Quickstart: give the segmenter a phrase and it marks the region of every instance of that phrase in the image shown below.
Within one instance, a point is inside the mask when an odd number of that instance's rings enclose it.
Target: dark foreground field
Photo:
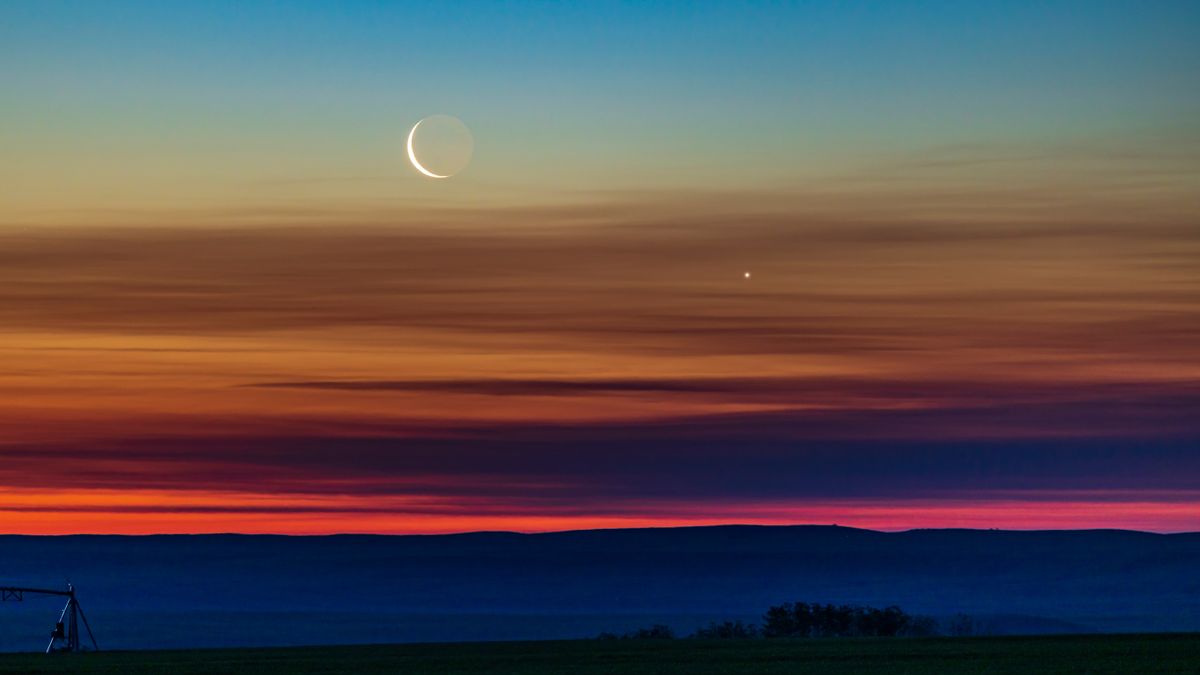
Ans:
[[[1007,673],[1054,672],[1122,673],[1200,673],[1200,634],[1156,634],[969,638],[700,641],[566,641],[439,644],[120,652],[77,655],[8,654],[0,656],[0,672],[43,673],[165,673],[176,675],[195,673],[576,673]]]

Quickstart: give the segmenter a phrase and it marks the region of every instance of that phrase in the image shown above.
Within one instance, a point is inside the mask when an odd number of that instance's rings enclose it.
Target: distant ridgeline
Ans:
[[[922,637],[942,634],[938,621],[930,616],[908,614],[898,607],[892,606],[881,609],[870,607],[797,602],[772,606],[764,613],[762,627],[737,620],[711,623],[688,636],[697,639],[800,638],[817,637],[894,637],[899,636]],[[669,626],[654,625],[622,634],[602,633],[599,639],[670,639],[676,636]],[[970,616],[959,614],[950,620],[946,630],[950,635],[963,636],[974,634],[974,623]]]

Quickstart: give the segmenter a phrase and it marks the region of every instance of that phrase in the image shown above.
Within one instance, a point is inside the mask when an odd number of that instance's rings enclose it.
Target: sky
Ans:
[[[0,15],[0,531],[17,533],[146,532],[408,533],[741,523],[833,523],[882,529],[962,527],[1200,530],[1200,48],[1200,7],[1193,2],[747,3],[51,2],[5,2]],[[459,117],[475,137],[470,166],[446,181],[423,177],[405,157],[404,138],[415,122],[435,113]]]

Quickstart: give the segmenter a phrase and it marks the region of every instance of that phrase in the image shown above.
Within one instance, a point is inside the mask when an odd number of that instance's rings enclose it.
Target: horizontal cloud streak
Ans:
[[[1200,458],[1195,451],[1199,435],[1169,437],[937,440],[926,437],[822,438],[822,429],[800,416],[771,415],[712,421],[692,419],[671,424],[476,428],[453,436],[241,436],[135,438],[73,446],[9,446],[1,475],[7,484],[49,487],[202,490],[218,485],[227,490],[254,492],[441,495],[462,498],[490,495],[516,500],[533,499],[559,504],[616,502],[633,498],[721,499],[774,498],[916,498],[931,494],[962,495],[1002,491],[1159,490],[1200,491]],[[59,461],[45,467],[47,455]]]
[[[881,378],[817,377],[678,377],[569,380],[555,379],[352,380],[338,380],[252,383],[244,386],[257,388],[355,392],[424,392],[497,396],[583,396],[591,394],[708,394],[735,395],[748,399],[764,397],[798,404],[824,402],[828,408],[855,408],[854,402],[901,401],[915,404],[942,402],[937,407],[967,408],[977,406],[996,407],[1018,403],[1052,404],[1065,402],[1114,403],[1132,406],[1145,399],[1160,404],[1172,400],[1185,407],[1200,399],[1200,382],[1138,383],[1134,382],[1072,383],[1013,381],[982,382],[962,380],[898,380]]]

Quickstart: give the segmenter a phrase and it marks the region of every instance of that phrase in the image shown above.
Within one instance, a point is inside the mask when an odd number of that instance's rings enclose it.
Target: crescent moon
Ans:
[[[410,131],[407,138],[407,151],[410,161],[417,170],[426,176],[437,179],[449,178],[449,175],[441,175],[431,172],[421,165],[416,156],[413,146],[413,140],[417,129],[425,119],[422,119],[415,124]]]

